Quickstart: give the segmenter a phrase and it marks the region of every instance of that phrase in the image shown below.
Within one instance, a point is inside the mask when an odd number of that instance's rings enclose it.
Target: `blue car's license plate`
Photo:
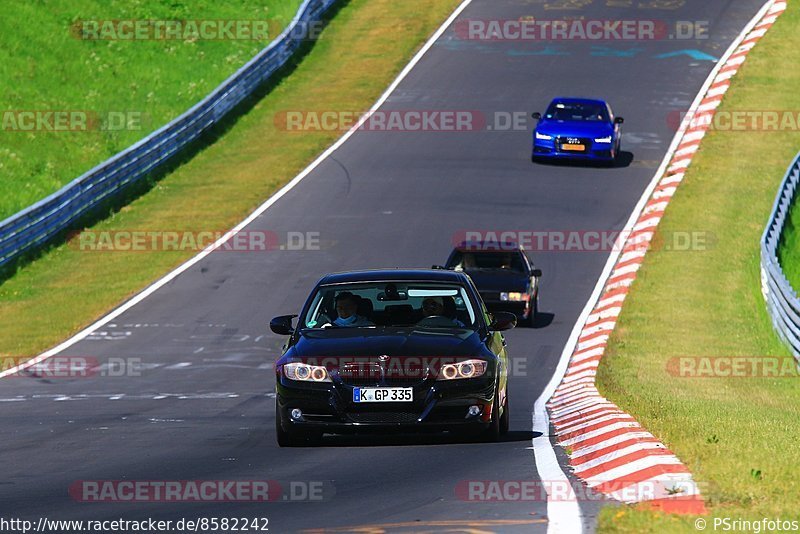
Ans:
[[[581,144],[561,144],[561,149],[565,151],[584,151],[585,149],[585,145]]]

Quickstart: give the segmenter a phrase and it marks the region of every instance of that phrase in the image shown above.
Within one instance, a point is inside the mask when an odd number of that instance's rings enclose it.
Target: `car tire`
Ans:
[[[495,442],[499,440],[501,433],[501,416],[500,418],[498,403],[494,401],[492,408],[490,425],[484,432],[483,437],[483,441],[490,442]]]
[[[527,317],[521,320],[520,325],[526,327],[533,327],[536,323],[538,312],[538,292],[533,300],[533,304],[531,308]]]

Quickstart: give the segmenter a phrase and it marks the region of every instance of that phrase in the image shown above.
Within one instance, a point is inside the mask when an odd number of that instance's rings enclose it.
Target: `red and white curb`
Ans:
[[[666,208],[680,183],[709,126],[709,121],[730,86],[730,79],[735,75],[750,51],[787,7],[786,1],[772,1],[767,3],[748,28],[732,46],[710,77],[688,118],[702,114],[705,120],[686,122],[676,137],[679,141],[647,202],[636,220],[595,304],[583,325],[561,381],[546,405],[560,445],[566,449],[575,475],[593,490],[625,503],[647,503],[656,508],[675,513],[706,513],[705,504],[688,468],[659,440],[640,426],[634,418],[603,397],[595,387],[596,372],[626,297]]]

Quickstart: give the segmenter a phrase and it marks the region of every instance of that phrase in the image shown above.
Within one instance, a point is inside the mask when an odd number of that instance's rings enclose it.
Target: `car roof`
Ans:
[[[465,283],[468,279],[463,273],[440,269],[375,269],[341,272],[328,274],[321,279],[319,283],[321,285],[362,282],[387,281],[411,281],[444,282]]]
[[[606,105],[606,101],[601,99],[575,98],[577,97],[559,97],[552,100],[551,104],[556,103],[574,103],[591,104],[595,104]]]

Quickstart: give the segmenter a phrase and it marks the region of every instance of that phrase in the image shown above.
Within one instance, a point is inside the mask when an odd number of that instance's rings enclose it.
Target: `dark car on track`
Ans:
[[[538,310],[539,288],[539,279],[542,275],[541,270],[536,268],[522,246],[514,242],[490,241],[465,241],[457,245],[451,253],[444,268],[467,273],[473,281],[490,312],[512,312],[519,318],[520,323],[529,326],[534,324]]]
[[[370,270],[327,275],[318,282],[305,303],[294,328],[294,315],[275,317],[269,325],[274,333],[290,336],[276,365],[276,431],[279,445],[286,446],[318,442],[323,433],[346,433],[371,431],[450,431],[493,439],[508,431],[507,356],[503,331],[514,327],[517,317],[508,313],[489,314],[470,278],[463,273],[441,270]]]
[[[604,100],[571,98],[556,98],[549,105],[544,115],[537,112],[531,116],[539,121],[533,132],[532,161],[560,159],[579,159],[613,164],[620,153],[621,135],[620,126],[625,120],[621,117],[615,117],[609,105]]]

